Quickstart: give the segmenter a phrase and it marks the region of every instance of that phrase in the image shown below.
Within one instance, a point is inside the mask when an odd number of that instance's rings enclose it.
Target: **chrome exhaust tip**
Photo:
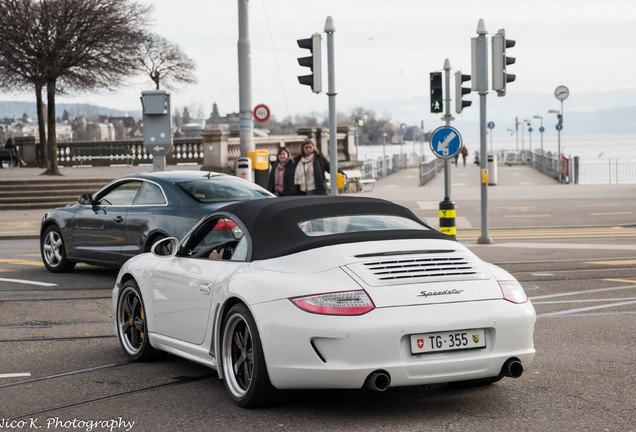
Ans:
[[[390,375],[384,371],[375,371],[369,375],[365,381],[365,387],[370,390],[380,392],[384,391],[389,388],[391,381]]]
[[[501,371],[501,375],[506,377],[519,378],[523,373],[524,368],[521,362],[518,359],[512,358],[506,361],[502,367]]]

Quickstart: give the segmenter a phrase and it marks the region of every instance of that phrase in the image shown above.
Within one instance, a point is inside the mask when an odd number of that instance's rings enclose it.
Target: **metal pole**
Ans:
[[[487,42],[486,38],[487,32],[484,20],[480,19],[478,24],[477,33],[477,75],[477,87],[479,95],[480,105],[480,168],[482,174],[481,179],[481,235],[478,240],[478,244],[492,244],[494,240],[489,236],[488,227],[488,183],[487,178],[484,178],[483,174],[487,172],[487,141],[486,137],[487,123],[487,99],[488,87],[487,64]]]
[[[559,183],[562,183],[562,177],[561,162],[562,158],[561,151],[561,127],[558,131],[558,161],[559,179]],[[563,122],[563,100],[561,100],[561,108],[560,112],[561,116],[561,122]]]
[[[516,152],[519,153],[519,144],[518,127],[518,119],[516,116],[515,121],[515,128],[516,146]]]
[[[422,120],[421,123],[421,130],[422,132],[420,144],[420,156],[419,154],[420,159],[420,163],[423,163],[424,161],[424,143],[425,139],[424,130],[424,120]]]
[[[327,34],[328,62],[328,85],[329,111],[329,142],[330,164],[330,175],[331,179],[330,186],[330,195],[338,195],[337,179],[338,169],[337,123],[336,114],[336,103],[335,76],[334,33],[336,30],[332,17],[328,16],[326,20],[324,30]]]
[[[453,118],[450,113],[451,112],[450,105],[450,73],[451,67],[449,59],[446,59],[444,63],[445,79],[445,97],[444,101],[445,107],[445,114],[443,117],[446,126],[450,126],[451,121]],[[450,159],[446,158],[444,161],[444,174],[445,196],[444,201],[450,201],[451,191],[451,166]]]
[[[251,81],[251,70],[249,29],[248,10],[248,0],[238,0],[239,22],[238,56],[239,78],[239,100],[240,98],[239,115],[240,153],[242,158],[246,156],[248,151],[254,150],[252,102]]]
[[[382,168],[382,176],[386,178],[387,173],[386,160],[386,133],[384,130],[382,133],[383,145],[383,149]]]

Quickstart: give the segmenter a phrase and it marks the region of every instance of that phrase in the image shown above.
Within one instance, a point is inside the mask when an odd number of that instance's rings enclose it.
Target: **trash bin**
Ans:
[[[266,188],[268,180],[269,174],[269,169],[270,165],[269,162],[268,153],[266,149],[258,149],[256,150],[248,151],[247,156],[251,161],[251,165],[254,171],[254,182],[260,186]]]
[[[488,180],[488,185],[496,185],[497,183],[497,156],[495,155],[488,155],[487,158]]]
[[[236,161],[235,173],[237,177],[239,177],[249,181],[254,181],[253,176],[252,163],[250,157],[238,157]]]

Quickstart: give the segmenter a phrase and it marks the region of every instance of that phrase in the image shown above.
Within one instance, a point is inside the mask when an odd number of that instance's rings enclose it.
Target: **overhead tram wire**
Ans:
[[[266,0],[261,0],[263,12],[267,26],[268,31],[271,44],[280,84],[284,103],[287,116],[291,118],[291,113],[289,109],[287,98],[280,68],[280,62],[279,64],[277,53],[273,39],[272,34],[270,23],[267,12],[266,5],[265,6]]]

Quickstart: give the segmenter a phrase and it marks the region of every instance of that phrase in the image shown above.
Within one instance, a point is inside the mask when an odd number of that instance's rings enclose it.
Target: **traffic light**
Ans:
[[[298,58],[298,62],[300,66],[308,67],[311,69],[312,73],[308,75],[298,76],[298,79],[301,84],[310,86],[314,93],[320,93],[322,90],[322,78],[321,55],[321,38],[320,34],[316,33],[310,38],[297,40],[298,46],[301,48],[310,50],[311,56]]]
[[[505,29],[500,29],[496,34],[492,36],[492,88],[497,92],[498,96],[505,96],[506,92],[506,84],[515,81],[516,75],[507,73],[507,65],[514,64],[516,60],[514,57],[507,56],[506,51],[507,48],[511,48],[515,46],[515,41],[505,39]]]
[[[439,113],[443,112],[443,100],[442,77],[442,72],[430,72],[430,83],[431,105],[431,113]]]
[[[472,101],[465,101],[462,99],[464,95],[471,93],[471,89],[462,87],[463,82],[471,80],[471,75],[462,74],[459,70],[455,74],[455,85],[456,95],[455,99],[456,107],[456,113],[459,114],[462,112],[463,108],[471,106]]]

